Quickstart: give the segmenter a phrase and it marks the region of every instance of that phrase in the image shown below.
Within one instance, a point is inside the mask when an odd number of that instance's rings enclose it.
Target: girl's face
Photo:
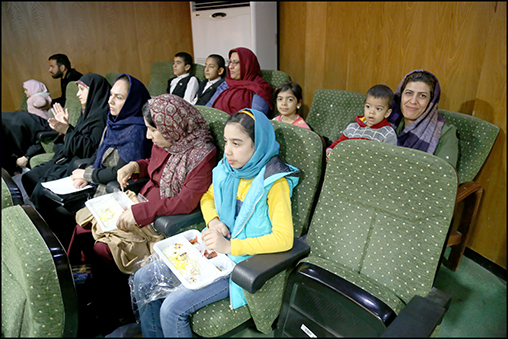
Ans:
[[[214,58],[207,58],[205,64],[205,78],[209,80],[214,80],[216,79],[223,74],[224,70],[224,68],[219,68]]]
[[[128,95],[129,87],[128,82],[122,79],[115,82],[110,92],[110,96],[108,102],[110,108],[110,112],[112,116],[118,116],[121,111],[126,100]]]
[[[78,84],[78,89],[77,96],[81,104],[84,105],[86,104],[87,99],[89,92],[89,88],[82,86],[84,85]]]
[[[31,97],[30,96],[30,95],[29,91],[25,88],[24,87],[24,92],[27,98]]]
[[[400,108],[405,120],[405,126],[409,125],[416,120],[423,114],[427,107],[431,99],[430,86],[423,82],[420,81],[416,82],[411,82],[407,83],[405,88],[401,95],[401,99]]]
[[[172,144],[171,142],[167,141],[157,129],[153,127],[144,119],[147,129],[146,138],[150,140],[156,145],[161,148],[165,148],[171,146]]]
[[[240,80],[241,78],[240,60],[237,52],[233,52],[230,57],[228,67],[230,71],[230,75],[232,79],[236,80]]]
[[[255,145],[253,141],[243,129],[243,127],[238,123],[229,123],[225,126],[224,135],[225,146],[224,153],[228,162],[232,168],[239,169],[243,167],[250,159],[254,153],[255,149]]]
[[[278,93],[276,100],[277,100],[277,108],[280,113],[287,116],[292,115],[296,113],[301,104],[301,100],[297,102],[297,99],[294,94],[291,90],[288,90],[283,92]]]

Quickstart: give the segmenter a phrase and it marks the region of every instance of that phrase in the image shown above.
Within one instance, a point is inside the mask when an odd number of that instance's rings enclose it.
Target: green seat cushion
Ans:
[[[22,337],[60,337],[63,332],[65,319],[63,302],[56,270],[53,258],[44,240],[20,205],[16,205],[2,209],[2,271],[3,275],[2,286],[2,334],[17,333]],[[19,302],[3,303],[13,298],[15,292],[20,300]],[[27,302],[22,302],[24,297]],[[21,310],[17,308],[24,306]],[[16,317],[22,315],[21,319]]]
[[[13,205],[13,203],[10,191],[8,187],[3,178],[2,179],[1,198],[1,207],[2,209]]]

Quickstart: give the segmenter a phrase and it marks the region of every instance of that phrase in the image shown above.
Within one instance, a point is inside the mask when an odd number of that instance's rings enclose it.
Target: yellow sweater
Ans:
[[[269,208],[269,216],[272,226],[272,233],[257,238],[235,239],[231,239],[231,254],[235,256],[248,254],[250,255],[266,253],[274,253],[286,251],[292,248],[294,235],[291,207],[290,195],[288,182],[285,178],[281,178],[274,183],[270,189],[267,196],[267,201]],[[202,197],[200,202],[203,215],[206,225],[216,217],[219,219],[218,213],[215,209],[213,183]],[[253,179],[240,179],[236,199],[243,201],[249,189]]]

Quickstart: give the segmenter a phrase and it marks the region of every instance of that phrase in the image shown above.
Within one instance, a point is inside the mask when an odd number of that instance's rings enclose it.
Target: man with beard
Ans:
[[[69,60],[67,56],[63,54],[55,54],[49,57],[49,71],[53,78],[56,79],[61,78],[61,97],[52,100],[52,107],[55,103],[59,102],[63,108],[65,106],[66,96],[66,87],[69,82],[79,80],[83,75],[79,72],[72,68]]]

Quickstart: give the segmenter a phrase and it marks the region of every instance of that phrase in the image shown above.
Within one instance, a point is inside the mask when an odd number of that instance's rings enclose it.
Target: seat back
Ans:
[[[285,73],[285,72],[278,70],[261,70],[262,75],[261,76],[266,82],[271,85],[274,91],[278,86],[284,82],[289,81],[291,80],[290,76]]]
[[[27,100],[28,99],[25,93],[24,88],[22,85],[22,90],[21,101],[19,109],[19,111],[28,111]]]
[[[349,140],[338,144],[328,160],[324,182],[306,239],[311,248],[310,257],[316,257],[320,260],[332,262],[352,273],[348,278],[354,279],[358,276],[393,293],[406,303],[415,295],[425,296],[431,289],[445,242],[454,208],[457,188],[457,176],[453,167],[441,158],[419,151],[367,140]]]
[[[173,62],[167,61],[158,61],[153,63],[150,73],[150,80],[148,88],[147,88],[152,98],[159,95],[166,93],[167,85],[169,79],[175,76],[173,72]],[[201,82],[205,80],[204,70],[204,66],[200,64],[194,64],[189,73],[194,76]]]
[[[308,227],[314,208],[315,203],[323,180],[325,163],[323,149],[323,142],[321,137],[317,134],[307,129],[290,124],[276,121],[271,121],[274,127],[276,138],[280,145],[280,150],[279,155],[283,161],[296,167],[299,169],[299,183],[295,188],[291,199],[292,203],[292,213],[295,239],[307,233]]]
[[[317,89],[314,94],[310,110],[306,118],[306,122],[313,128],[315,132],[332,142],[338,139],[348,124],[354,121],[354,117],[358,115],[363,115],[363,108],[365,100],[365,95],[358,93],[349,91],[329,89]]]
[[[446,118],[448,122],[456,127],[459,141],[459,156],[457,168],[459,177],[459,184],[474,180],[487,158],[493,146],[499,132],[500,128],[497,126],[484,120],[462,113],[440,109],[439,113]]]
[[[225,143],[223,137],[224,133],[224,129],[226,122],[230,116],[229,114],[223,111],[218,109],[200,105],[194,106],[198,109],[208,123],[213,139],[213,141],[217,148],[217,161],[221,160],[223,156]]]
[[[2,336],[9,337],[77,337],[78,315],[77,298],[70,266],[65,251],[60,243],[44,221],[32,206],[25,205],[16,205],[2,209]]]
[[[2,209],[6,207],[23,203],[23,199],[21,191],[18,186],[7,171],[2,167],[2,174],[1,203],[1,207]]]
[[[109,72],[107,73],[106,73],[105,77],[110,85],[113,86],[113,85],[115,81],[121,73],[117,72]]]

